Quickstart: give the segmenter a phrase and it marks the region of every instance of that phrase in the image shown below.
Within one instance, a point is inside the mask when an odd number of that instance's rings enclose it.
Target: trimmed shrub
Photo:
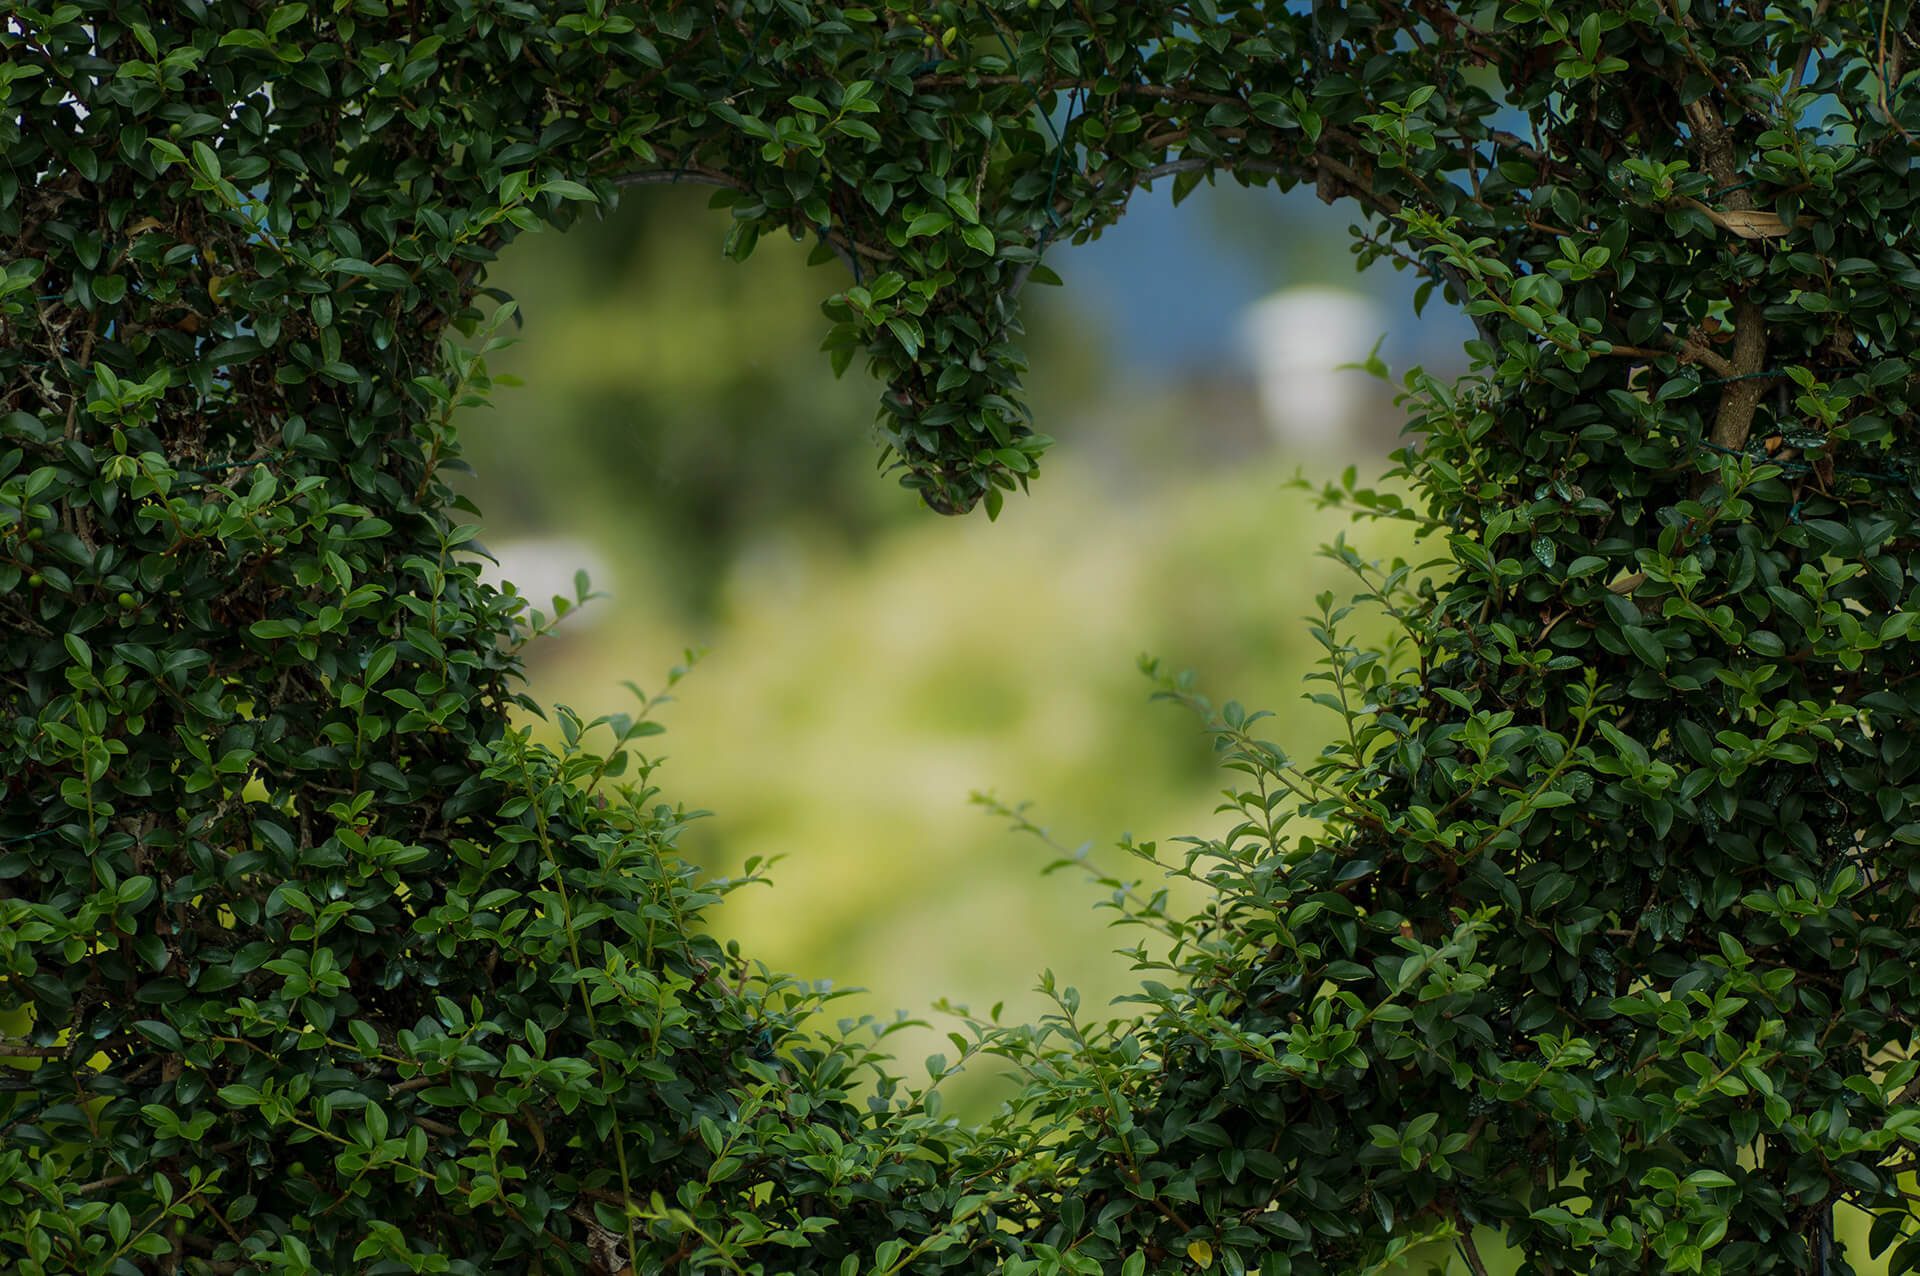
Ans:
[[[1909,1270],[1916,1070],[1910,634],[1914,569],[1912,162],[1920,111],[1901,69],[1919,35],[1908,4],[1242,4],[1051,0],[863,8],[785,0],[132,5],[87,1],[6,11],[0,180],[0,656],[6,783],[0,826],[0,1253],[21,1273],[902,1271],[1375,1272],[1451,1238],[1476,1276],[1496,1234],[1528,1272],[1839,1272],[1835,1208],[1871,1216],[1870,1247]],[[1024,1065],[1020,1098],[980,1130],[942,1120],[936,1091],[888,1076],[882,1026],[823,1037],[802,1023],[830,994],[760,968],[698,925],[718,893],[673,856],[687,813],[659,798],[642,746],[652,704],[589,724],[562,710],[559,752],[510,727],[522,648],[550,621],[475,581],[448,414],[485,396],[495,329],[512,311],[483,278],[501,244],[649,182],[707,182],[734,214],[734,256],[771,230],[812,237],[853,279],[827,302],[836,367],[862,354],[879,382],[884,455],[933,510],[996,512],[1049,445],[1020,409],[1017,298],[1052,243],[1096,234],[1151,180],[1185,191],[1219,173],[1354,202],[1359,260],[1415,269],[1477,322],[1466,378],[1406,377],[1412,504],[1345,481],[1323,496],[1427,531],[1440,561],[1375,567],[1341,543],[1359,592],[1320,601],[1321,700],[1346,717],[1344,739],[1302,766],[1259,739],[1257,717],[1163,674],[1163,692],[1205,713],[1233,778],[1231,827],[1170,857],[1215,896],[1193,919],[1113,877],[1126,916],[1157,930],[1137,1017],[1091,1023],[1064,989],[1059,1014],[1030,1029],[975,1021],[955,1044]],[[1352,605],[1384,608],[1403,632],[1379,651],[1342,636]]]

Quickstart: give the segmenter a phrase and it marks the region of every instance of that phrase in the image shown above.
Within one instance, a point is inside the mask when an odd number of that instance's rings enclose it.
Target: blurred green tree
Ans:
[[[480,477],[472,486],[497,532],[509,535],[551,526],[564,502],[577,526],[583,512],[610,538],[639,537],[682,602],[698,613],[712,605],[711,591],[752,529],[803,521],[848,541],[859,541],[889,516],[885,495],[870,480],[872,450],[861,442],[871,396],[856,383],[832,378],[818,352],[828,325],[817,312],[820,283],[805,267],[806,249],[771,239],[759,247],[760,268],[746,273],[721,255],[707,189],[689,187],[629,192],[609,217],[584,219],[565,240],[540,235],[521,242],[491,280],[520,302],[522,318],[546,326],[539,367],[527,367],[511,349],[498,359],[498,370],[535,388],[496,391],[489,428],[469,430],[468,457]]]

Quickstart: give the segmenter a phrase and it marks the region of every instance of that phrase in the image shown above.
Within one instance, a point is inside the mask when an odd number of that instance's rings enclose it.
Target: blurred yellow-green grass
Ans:
[[[1309,550],[1343,528],[1339,515],[1320,514],[1271,467],[1192,482],[1124,507],[1098,500],[1067,467],[999,522],[926,520],[900,530],[855,562],[792,539],[745,557],[726,583],[706,641],[712,649],[665,713],[666,796],[716,813],[693,827],[683,849],[714,873],[736,873],[750,857],[779,858],[773,885],[732,895],[713,926],[773,967],[871,990],[841,1003],[847,1013],[923,1015],[938,997],[1030,1017],[1044,1006],[1031,987],[1045,968],[1097,1005],[1133,987],[1128,963],[1112,951],[1141,941],[1141,931],[1111,929],[1100,890],[1078,873],[1039,874],[1053,853],[968,804],[973,790],[1036,804],[1031,816],[1070,848],[1092,840],[1095,860],[1112,873],[1152,870],[1107,847],[1124,832],[1156,842],[1223,831],[1229,818],[1212,813],[1223,781],[1198,720],[1179,706],[1153,703],[1136,661],[1143,650],[1206,672],[1202,688],[1280,710],[1267,734],[1296,756],[1311,756],[1335,725],[1331,713],[1298,699],[1315,654],[1302,617],[1319,590],[1352,591],[1352,576]],[[689,636],[634,603],[646,590],[617,588],[601,625],[569,644],[566,663],[540,667],[532,692],[590,714],[622,707],[621,677],[643,682],[672,663]],[[919,1053],[945,1048],[939,1030],[898,1038],[917,1072]],[[1362,530],[1381,550],[1408,548],[1397,527]],[[1270,623],[1275,605],[1287,608],[1289,624]]]

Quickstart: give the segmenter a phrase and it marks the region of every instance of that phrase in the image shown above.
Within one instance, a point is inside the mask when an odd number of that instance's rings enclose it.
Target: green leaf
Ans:
[[[1657,670],[1664,670],[1667,662],[1666,648],[1645,628],[1637,626],[1628,626],[1621,629],[1622,637],[1634,654],[1643,663]]]
[[[145,1019],[134,1022],[133,1027],[142,1036],[167,1051],[178,1053],[185,1047],[180,1033],[170,1024],[162,1020]]]
[[[266,25],[266,33],[271,37],[276,37],[305,18],[309,7],[304,3],[291,3],[277,6],[269,16]]]
[[[920,331],[910,320],[904,317],[896,316],[887,318],[884,325],[890,330],[911,359],[918,356],[922,340]]]
[[[1709,1169],[1700,1169],[1689,1174],[1683,1181],[1686,1186],[1704,1189],[1735,1187],[1737,1182],[1728,1175],[1720,1171]]]
[[[954,223],[952,217],[945,212],[935,211],[923,214],[913,219],[908,225],[906,232],[909,239],[942,233]]]
[[[598,198],[590,189],[578,182],[566,179],[552,179],[541,184],[541,190],[545,193],[552,194],[569,201],[598,202]]]

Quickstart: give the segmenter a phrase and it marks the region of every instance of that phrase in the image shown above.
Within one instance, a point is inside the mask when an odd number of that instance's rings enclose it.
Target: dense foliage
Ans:
[[[1912,6],[1893,0],[1238,4],[1228,0],[650,3],[19,3],[0,22],[0,246],[0,689],[0,1255],[18,1272],[1104,1271],[1363,1272],[1449,1236],[1477,1274],[1496,1235],[1536,1273],[1839,1271],[1833,1210],[1864,1210],[1898,1271],[1920,1264],[1901,1176],[1913,1165],[1919,820],[1913,814],[1914,316]],[[1255,715],[1203,705],[1235,783],[1232,827],[1173,863],[1216,889],[1202,917],[1167,917],[1151,889],[1113,883],[1125,915],[1164,933],[1138,1019],[1090,1023],[1070,995],[1035,1029],[977,1023],[956,1045],[1021,1061],[1029,1081],[1001,1119],[971,1132],[940,1119],[937,1093],[892,1082],[867,1037],[823,1039],[798,1025],[828,994],[764,971],[697,924],[716,894],[673,857],[685,814],[649,784],[645,714],[564,728],[557,756],[507,726],[521,649],[542,619],[476,582],[451,492],[451,408],[487,392],[488,259],[517,230],[566,223],[635,182],[708,182],[733,212],[736,256],[769,230],[810,236],[852,268],[831,347],[883,380],[881,443],[933,509],[997,508],[1047,446],[1021,413],[1015,298],[1050,243],[1097,232],[1145,181],[1220,173],[1354,201],[1361,257],[1416,269],[1476,317],[1475,371],[1458,385],[1408,377],[1414,508],[1346,483],[1326,498],[1423,525],[1445,557],[1430,576],[1341,553],[1404,636],[1378,652],[1341,636],[1349,607],[1321,601],[1325,701],[1347,717],[1344,741],[1302,768],[1259,740]]]

